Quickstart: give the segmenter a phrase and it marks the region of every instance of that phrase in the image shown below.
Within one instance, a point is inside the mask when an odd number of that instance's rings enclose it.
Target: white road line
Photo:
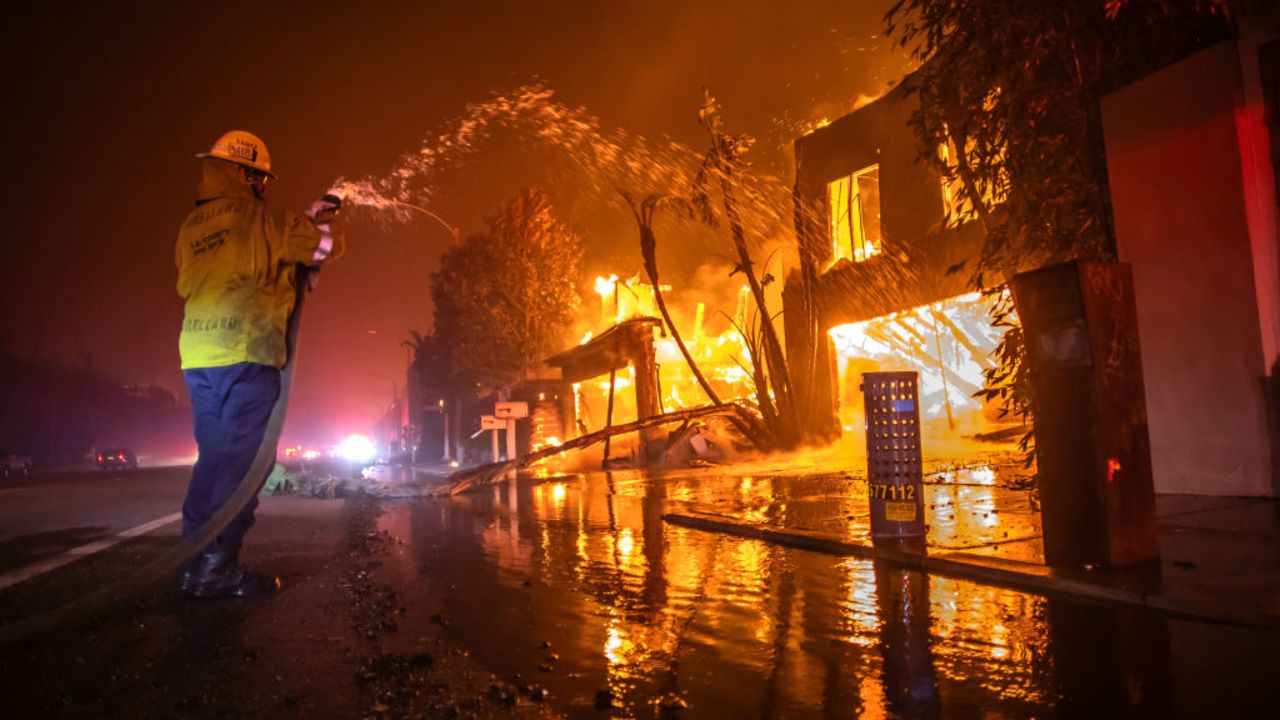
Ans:
[[[69,550],[59,555],[36,562],[0,575],[0,591],[53,570],[66,564],[109,548],[123,541],[149,532],[155,529],[179,520],[182,512],[176,512],[123,531],[109,538],[88,543]]]
[[[117,537],[122,538],[130,538],[147,533],[155,529],[173,522],[181,518],[181,512],[176,512],[171,514],[126,530],[119,533]]]

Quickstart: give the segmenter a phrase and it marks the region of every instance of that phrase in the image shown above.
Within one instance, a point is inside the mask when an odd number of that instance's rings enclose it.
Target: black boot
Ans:
[[[192,593],[195,587],[202,559],[202,555],[197,555],[184,565],[180,575],[178,588],[181,593],[186,594]]]
[[[274,578],[263,578],[245,571],[238,563],[237,552],[221,548],[215,545],[202,552],[198,559],[199,563],[192,583],[190,592],[198,598],[216,598],[229,597],[244,598],[266,594],[274,591],[278,586],[278,581]]]

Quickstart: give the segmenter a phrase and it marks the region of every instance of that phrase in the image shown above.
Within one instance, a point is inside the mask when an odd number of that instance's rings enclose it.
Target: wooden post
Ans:
[[[648,326],[639,326],[634,329],[630,340],[633,346],[632,356],[634,365],[637,420],[643,420],[661,414],[657,382],[657,367],[652,334],[653,330]],[[639,466],[647,466],[651,459],[650,449],[658,447],[657,439],[661,431],[655,427],[640,431],[639,458]]]
[[[611,369],[610,371],[605,430],[607,431],[612,425],[612,416],[613,412],[616,369]],[[605,436],[602,461],[602,469],[607,469],[610,452],[610,444],[611,436]]]

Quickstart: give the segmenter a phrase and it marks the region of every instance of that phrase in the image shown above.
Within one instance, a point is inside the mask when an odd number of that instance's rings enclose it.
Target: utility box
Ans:
[[[872,539],[899,539],[924,537],[925,531],[922,478],[922,455],[918,400],[918,376],[916,372],[876,372],[862,374],[861,390],[864,394],[868,472],[868,487]]]
[[[1083,565],[1122,566],[1158,560],[1159,547],[1142,371],[1131,268],[1125,264],[1074,261],[1016,275],[1011,282],[1016,308],[1023,328],[1030,374],[1045,556],[1046,563],[1057,566]]]

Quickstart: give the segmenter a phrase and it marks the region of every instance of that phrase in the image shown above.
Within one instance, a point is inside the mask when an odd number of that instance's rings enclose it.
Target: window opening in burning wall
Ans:
[[[827,184],[830,209],[831,234],[833,245],[833,263],[843,258],[856,262],[862,262],[880,253],[882,244],[880,209],[879,168],[877,163]]]

